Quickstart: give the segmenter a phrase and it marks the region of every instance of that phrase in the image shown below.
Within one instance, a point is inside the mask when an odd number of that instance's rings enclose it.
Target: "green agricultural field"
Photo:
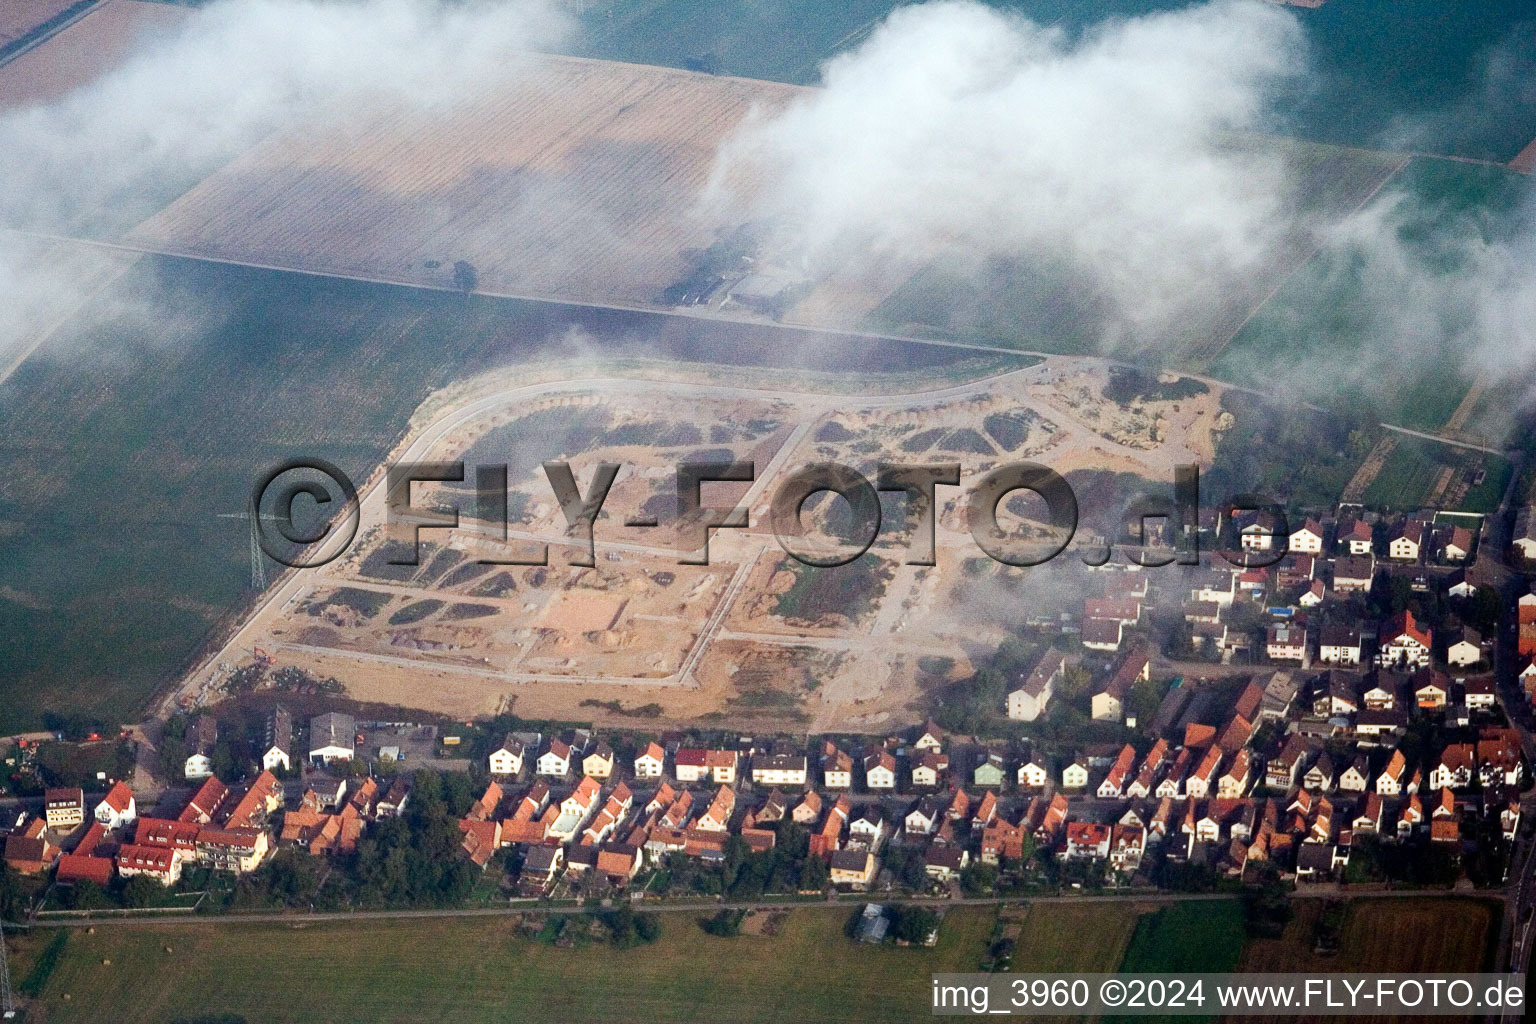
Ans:
[[[1396,319],[1396,295],[1374,294],[1362,276],[1360,255],[1344,246],[1322,250],[1255,314],[1207,368],[1213,376],[1239,384],[1292,392],[1301,398],[1327,396],[1329,401],[1372,409],[1383,421],[1420,430],[1439,430],[1450,417],[1472,384],[1471,355],[1444,348],[1405,352]],[[1372,202],[1382,204],[1405,202],[1406,215],[1396,234],[1406,252],[1449,270],[1457,266],[1448,242],[1470,236],[1496,238],[1512,229],[1528,179],[1502,168],[1431,159],[1414,159]],[[1378,387],[1383,379],[1394,382],[1389,393]]]
[[[1511,464],[1502,457],[1469,451],[1427,440],[1404,436],[1399,442],[1362,498],[1366,506],[1398,511],[1427,507],[1441,473],[1447,466],[1461,475],[1483,473],[1483,483],[1469,487],[1461,501],[1436,500],[1435,507],[1453,511],[1490,512],[1496,509],[1512,471]]]
[[[1031,259],[993,259],[977,270],[969,259],[958,256],[938,259],[914,275],[867,316],[871,328],[923,337],[947,337],[976,343],[1069,354],[1101,350],[1107,310],[1070,265],[1047,257]],[[1396,154],[1283,139],[1242,137],[1231,140],[1233,145],[1271,153],[1286,162],[1311,215],[1330,222],[1353,210],[1396,171],[1404,159]],[[1279,259],[1214,306],[1193,315],[1178,337],[1169,337],[1162,356],[1173,365],[1197,362],[1223,345],[1291,269],[1290,263]],[[1291,262],[1301,261],[1307,253],[1299,251],[1291,255]]]
[[[250,1021],[281,1021],[302,1024],[432,1020],[448,1024],[549,1020],[627,1024],[713,1020],[740,1022],[907,1021],[927,1014],[930,973],[974,970],[985,955],[997,915],[991,907],[956,907],[946,913],[935,949],[861,946],[845,937],[844,928],[855,907],[795,910],[775,936],[712,937],[703,932],[694,913],[666,913],[658,943],[621,951],[604,944],[562,949],[520,937],[509,918],[353,922],[295,927],[232,923],[176,928],[98,928],[95,935],[73,930],[40,987],[42,1011],[51,1024],[107,1020],[128,1024],[158,1024],[177,1019],[227,1014]],[[25,978],[52,938],[41,929],[18,942],[16,976]]]
[[[1531,12],[1525,0],[1467,0],[1451,6],[1439,0],[1398,0],[1390,5],[1335,1],[1314,10],[1290,8],[1306,33],[1312,72],[1283,85],[1276,107],[1286,113],[1281,132],[1320,141],[1375,148],[1395,141],[1420,151],[1507,161],[1536,136],[1536,113],[1519,88],[1498,78],[1536,59],[1536,36],[1528,31]],[[909,0],[848,0],[836,4],[805,0],[619,0],[588,4],[580,52],[591,56],[815,85],[820,63],[858,43],[885,15]],[[1075,31],[1109,16],[1132,16],[1187,7],[1187,0],[992,0],[991,5],[1021,14],[1039,24]]]
[[[150,693],[173,677],[249,600],[248,521],[240,518],[257,477],[286,459],[319,456],[361,481],[403,434],[411,414],[428,394],[455,379],[518,362],[569,356],[565,340],[574,329],[625,366],[644,358],[762,366],[780,364],[827,384],[829,372],[872,370],[929,380],[993,372],[999,360],[978,361],[962,350],[863,340],[850,345],[779,328],[481,298],[162,258],[148,258],[90,302],[0,388],[0,435],[6,439],[6,475],[0,482],[0,733],[36,727],[46,711],[86,713],[109,727],[139,716]]]
[[[1246,938],[1244,910],[1240,899],[1226,901],[1188,901],[1173,903],[1139,920],[1120,968],[1125,973],[1225,972],[1235,970]]]

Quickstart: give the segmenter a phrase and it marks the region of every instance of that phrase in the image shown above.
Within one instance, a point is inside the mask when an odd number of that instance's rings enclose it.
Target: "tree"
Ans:
[[[892,908],[892,919],[891,934],[898,940],[914,944],[925,943],[930,935],[936,931],[939,921],[937,914],[929,907],[913,905],[897,905]]]
[[[472,294],[478,287],[478,272],[472,264],[461,259],[453,264],[453,282],[456,289],[466,294]]]
[[[661,929],[659,916],[653,913],[642,913],[635,915],[634,923],[636,935],[641,942],[649,944],[655,942],[660,936]]]
[[[823,890],[830,881],[830,872],[827,862],[820,856],[810,856],[805,859],[801,870],[799,886],[802,891]]]
[[[983,863],[978,861],[967,867],[961,874],[961,886],[967,896],[977,897],[991,894],[997,882],[998,870],[994,865]]]
[[[24,898],[20,875],[7,863],[0,861],[0,920],[20,921],[24,916]]]
[[[127,880],[123,886],[122,899],[125,906],[132,908],[142,908],[150,906],[159,894],[164,892],[164,888],[157,880],[145,875],[135,875]]]
[[[101,909],[110,906],[111,902],[98,884],[87,879],[82,879],[71,884],[66,897],[66,904],[70,909],[81,910]]]

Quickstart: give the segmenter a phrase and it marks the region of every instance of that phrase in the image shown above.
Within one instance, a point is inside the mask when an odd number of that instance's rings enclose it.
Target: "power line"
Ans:
[[[16,1016],[16,1012],[10,980],[8,963],[4,938],[4,929],[0,926],[0,1016],[4,1019],[11,1019]]]

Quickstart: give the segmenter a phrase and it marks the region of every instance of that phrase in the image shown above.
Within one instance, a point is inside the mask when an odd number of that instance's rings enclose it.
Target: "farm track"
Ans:
[[[1399,439],[1396,435],[1389,434],[1381,439],[1367,456],[1348,483],[1342,493],[1340,500],[1342,504],[1358,504],[1381,471],[1385,463],[1397,446]]]

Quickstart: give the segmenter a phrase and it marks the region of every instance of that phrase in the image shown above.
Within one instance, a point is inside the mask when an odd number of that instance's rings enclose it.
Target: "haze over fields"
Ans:
[[[547,0],[442,5],[430,0],[226,0],[199,11],[168,36],[160,22],[137,55],[83,88],[43,105],[17,104],[0,116],[5,224],[127,240],[151,249],[423,283],[443,283],[442,263],[471,258],[488,291],[645,305],[686,271],[685,254],[750,223],[762,226],[762,261],[819,290],[785,314],[790,321],[854,328],[925,269],[965,282],[1033,280],[1039,304],[1070,311],[1027,322],[1019,341],[1041,347],[1083,346],[1176,363],[1220,350],[1268,293],[1323,245],[1342,249],[1368,332],[1396,358],[1427,348],[1470,349],[1510,373],[1526,366],[1533,299],[1529,211],[1495,222],[1460,216],[1429,250],[1402,239],[1434,212],[1392,180],[1401,163],[1327,154],[1252,140],[1288,129],[1289,101],[1321,68],[1303,11],[1252,0],[1216,0],[1077,28],[960,0],[902,6],[823,68],[814,92],[612,72],[531,59],[529,52],[588,44],[571,7]],[[0,286],[29,297],[70,291],[73,269],[50,275],[8,241],[0,253]],[[1474,95],[1516,83],[1527,54],[1506,39],[1482,53]],[[1426,130],[1403,114],[1368,145],[1421,138]],[[157,217],[150,216],[214,169],[249,151]],[[549,89],[585,105],[551,111]],[[505,138],[479,130],[491,122],[513,127]],[[964,329],[953,308],[939,326]],[[555,131],[581,124],[569,142]]]
[[[1025,0],[988,6],[966,0],[683,4],[544,0],[219,0],[197,7],[112,0],[0,69],[0,405],[15,469],[0,498],[0,688],[63,693],[76,678],[111,679],[125,637],[144,636],[134,693],[173,672],[242,600],[247,535],[236,521],[185,523],[153,476],[169,470],[186,498],[203,470],[220,474],[213,490],[233,509],[258,462],[315,446],[365,469],[386,453],[425,394],[472,372],[539,356],[633,352],[779,365],[945,372],[961,358],[1002,362],[1011,349],[1114,354],[1352,409],[1365,399],[1371,420],[1439,428],[1447,417],[1424,393],[1454,406],[1475,377],[1517,399],[1529,380],[1536,315],[1536,231],[1529,178],[1508,167],[1536,136],[1536,21],[1513,0],[1375,5],[1338,0],[1312,11],[1247,0]],[[476,267],[477,298],[302,277],[294,269],[451,290],[458,260]],[[105,496],[131,504],[153,540],[114,556],[101,540],[122,517]],[[853,337],[860,330],[981,345],[981,353],[944,353]],[[91,639],[42,682],[40,673],[82,622]],[[548,302],[612,304],[627,316],[575,312]],[[846,331],[847,336],[780,333],[773,322]],[[165,255],[275,267],[270,274]],[[26,30],[6,22],[0,48]],[[657,308],[689,317],[626,317]]]

